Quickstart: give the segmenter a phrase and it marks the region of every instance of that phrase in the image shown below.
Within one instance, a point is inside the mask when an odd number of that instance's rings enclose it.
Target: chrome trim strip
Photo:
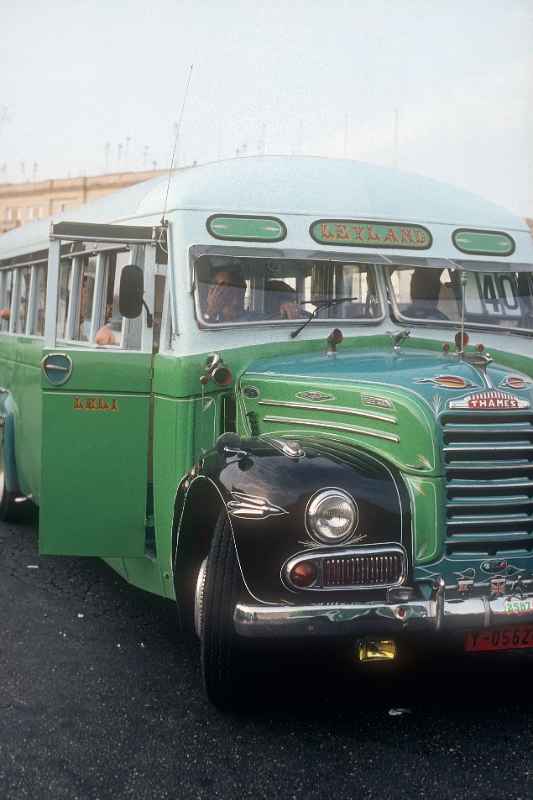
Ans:
[[[448,519],[447,526],[466,526],[506,524],[517,523],[515,524],[533,523],[533,516],[528,514],[490,515],[485,515],[479,514],[471,517],[457,515]],[[488,533],[483,535],[489,535]]]
[[[274,416],[264,416],[263,422],[270,422],[318,428],[323,428],[369,436],[372,437],[382,439],[396,443],[400,443],[400,437],[396,435],[363,428],[355,426],[324,421],[320,422],[298,418]]]
[[[316,411],[320,411],[358,416],[381,421],[393,424],[398,424],[398,418],[388,415],[380,414],[339,406],[327,406],[320,403],[310,403],[291,401],[279,401],[267,399],[258,401],[258,405],[264,405],[285,408],[295,408]]]
[[[46,364],[46,370],[68,372],[70,368],[62,366],[53,364]]]
[[[463,446],[448,446],[443,448],[443,452],[450,453],[464,453],[489,452],[522,451],[533,451],[533,445],[527,444],[522,445],[520,444],[504,444],[500,443],[491,445],[477,446],[472,443],[468,443]]]
[[[497,491],[506,489],[525,488],[523,489],[533,488],[533,481],[528,481],[526,477],[526,480],[522,482],[516,480],[508,483],[498,481],[490,482],[492,481],[482,482],[477,481],[468,482],[468,479],[463,479],[465,483],[456,483],[452,480],[447,483],[448,490],[455,491],[461,489],[477,490],[482,489],[493,489]]]

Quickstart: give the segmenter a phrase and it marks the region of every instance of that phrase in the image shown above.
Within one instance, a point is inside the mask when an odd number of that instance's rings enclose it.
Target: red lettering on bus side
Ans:
[[[370,241],[375,241],[379,242],[380,238],[378,234],[373,230],[373,226],[368,224],[367,229],[367,240]]]
[[[324,239],[333,239],[335,238],[335,234],[330,232],[329,227],[327,223],[321,223],[321,238]]]
[[[415,240],[417,244],[426,244],[426,236],[425,232],[421,230],[417,230],[415,236]]]
[[[336,240],[348,240],[349,236],[346,225],[340,223],[336,225]]]
[[[352,230],[355,234],[355,240],[363,242],[364,241],[363,236],[364,227],[360,226],[352,225]]]
[[[406,228],[402,228],[401,231],[401,239],[402,243],[411,243],[413,242],[412,233],[411,229]]]
[[[396,243],[400,241],[393,228],[391,227],[390,227],[383,241],[386,242],[394,242]]]

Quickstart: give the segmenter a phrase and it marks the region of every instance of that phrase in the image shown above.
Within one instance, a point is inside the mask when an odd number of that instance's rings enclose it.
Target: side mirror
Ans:
[[[132,264],[124,267],[121,272],[119,292],[119,311],[122,316],[131,319],[139,317],[142,311],[143,305],[144,284],[143,283],[143,272],[141,268]]]

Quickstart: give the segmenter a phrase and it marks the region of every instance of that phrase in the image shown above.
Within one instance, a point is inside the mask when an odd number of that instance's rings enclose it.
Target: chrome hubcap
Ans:
[[[194,619],[194,624],[196,633],[199,638],[201,638],[202,630],[203,608],[207,561],[207,556],[202,562],[197,578],[195,592]]]

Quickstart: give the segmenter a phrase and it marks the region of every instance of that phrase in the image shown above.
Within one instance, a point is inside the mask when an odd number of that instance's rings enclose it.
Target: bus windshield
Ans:
[[[331,319],[358,322],[373,322],[383,318],[383,310],[377,289],[374,266],[330,261],[261,258],[205,255],[197,259],[195,265],[195,297],[197,318],[202,326],[213,326],[261,323],[277,323],[289,320],[307,320],[317,308],[316,320]]]
[[[462,286],[460,270],[402,267],[389,271],[388,281],[393,300],[394,312],[397,317],[408,322],[432,321],[441,324],[452,323],[457,326],[461,319],[461,298],[464,290],[464,312],[466,324],[484,326],[533,334],[533,273],[508,271],[500,273],[470,271],[465,273],[466,281]]]

